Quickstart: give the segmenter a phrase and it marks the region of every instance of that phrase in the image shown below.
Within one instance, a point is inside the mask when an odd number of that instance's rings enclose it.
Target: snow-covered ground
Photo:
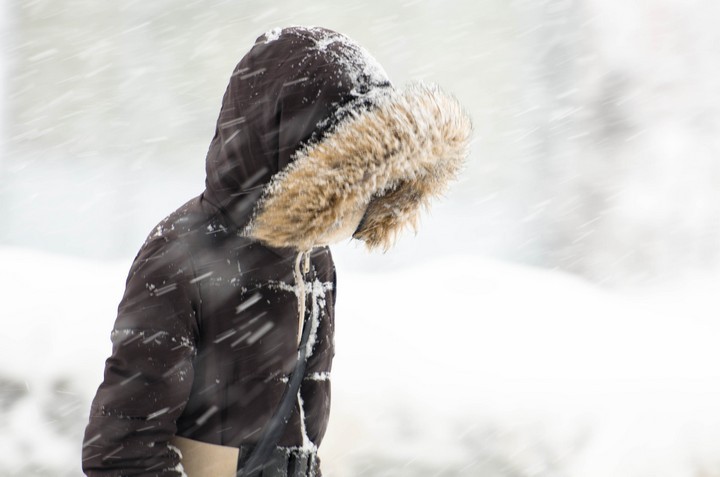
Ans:
[[[337,352],[333,374],[333,415],[321,452],[326,476],[370,476],[716,477],[720,475],[720,349],[716,279],[704,279],[683,289],[669,287],[630,294],[609,293],[565,274],[503,263],[474,256],[449,257],[390,272],[358,274],[347,268],[341,252],[338,256]],[[90,400],[101,377],[104,360],[110,350],[109,334],[130,262],[93,262],[16,248],[0,248],[3,340],[0,350],[0,476],[79,476],[80,441]]]

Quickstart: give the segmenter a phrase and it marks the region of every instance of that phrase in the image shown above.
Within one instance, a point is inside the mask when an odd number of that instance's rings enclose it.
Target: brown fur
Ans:
[[[471,131],[470,119],[456,100],[432,86],[414,85],[403,91],[395,91],[381,100],[377,108],[351,115],[322,140],[299,151],[293,163],[271,180],[258,204],[254,218],[245,230],[246,234],[275,247],[290,247],[300,250],[306,250],[352,236],[365,242],[368,248],[387,248],[392,245],[398,232],[406,226],[416,227],[420,210],[428,207],[432,198],[440,195],[457,175],[467,154]]]

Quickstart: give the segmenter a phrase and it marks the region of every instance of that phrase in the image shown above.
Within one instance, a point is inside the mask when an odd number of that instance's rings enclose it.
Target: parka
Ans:
[[[334,354],[334,314],[338,281],[328,244],[353,236],[373,248],[388,248],[401,228],[415,224],[420,210],[456,176],[467,153],[471,122],[456,100],[433,86],[415,85],[400,91],[393,86],[381,66],[360,46],[339,33],[321,28],[290,27],[264,33],[233,70],[206,159],[206,189],[163,220],[152,230],[132,263],[111,335],[112,353],[106,362],[104,376],[93,401],[83,443],[82,469],[89,476],[178,476],[183,473],[179,454],[169,442],[176,435],[208,443],[237,447],[254,444],[278,405],[297,357],[298,336],[304,323],[311,327],[307,368],[294,409],[278,445],[316,450],[323,440],[329,418],[331,365]],[[307,263],[300,284],[293,270],[300,257]],[[304,316],[298,316],[298,301],[304,300]]]

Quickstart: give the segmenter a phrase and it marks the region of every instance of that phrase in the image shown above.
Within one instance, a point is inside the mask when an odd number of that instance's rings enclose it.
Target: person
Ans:
[[[402,228],[415,225],[419,212],[457,176],[466,156],[471,130],[470,120],[457,101],[434,86],[415,84],[403,89],[393,87],[382,67],[361,47],[342,34],[322,28],[293,27],[273,30],[260,36],[232,73],[206,159],[206,189],[160,222],[148,237],[133,262],[111,336],[113,354],[106,360],[104,378],[93,400],[83,442],[83,469],[87,476],[183,476],[186,463],[176,439],[236,450],[238,475],[276,415],[304,349],[300,386],[256,475],[320,476],[318,453],[328,422],[337,276],[328,244],[353,237],[366,243],[369,249],[388,248]]]

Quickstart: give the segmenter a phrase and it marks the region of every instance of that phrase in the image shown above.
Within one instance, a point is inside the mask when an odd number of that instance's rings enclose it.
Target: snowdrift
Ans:
[[[673,294],[657,291],[630,296],[609,293],[567,275],[468,256],[450,257],[384,273],[356,273],[344,267],[339,253],[336,355],[333,373],[333,412],[321,454],[326,476],[524,476],[621,477],[652,476],[692,477],[720,475],[720,382],[717,303],[697,287]],[[103,363],[110,351],[109,334],[130,261],[99,263],[27,250],[1,248],[4,344],[0,351],[0,475],[45,476],[80,476],[80,444],[91,398],[102,377]]]

